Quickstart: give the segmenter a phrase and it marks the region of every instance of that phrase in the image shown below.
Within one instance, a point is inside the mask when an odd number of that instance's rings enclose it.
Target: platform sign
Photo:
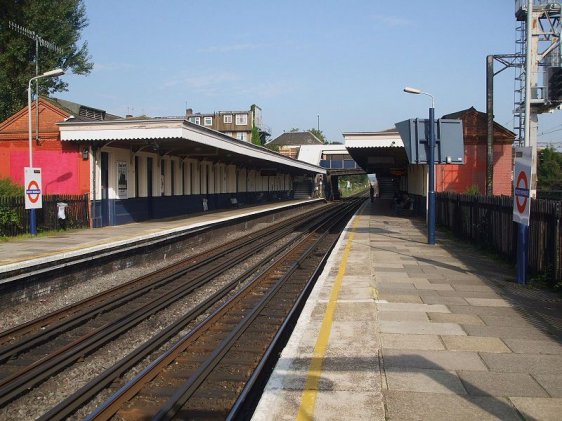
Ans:
[[[461,120],[451,119],[437,119],[434,125],[436,145],[435,143],[435,164],[464,164],[464,148],[463,125]],[[405,151],[410,164],[427,164],[428,159],[427,154],[427,149],[430,125],[428,119],[410,119],[395,124],[395,125],[404,144]]]
[[[524,225],[528,226],[530,218],[531,187],[532,147],[517,147],[515,150],[515,156],[513,185],[514,195],[513,217],[513,221]]]
[[[38,209],[42,208],[42,193],[41,168],[24,167],[24,187],[25,205],[25,209]]]

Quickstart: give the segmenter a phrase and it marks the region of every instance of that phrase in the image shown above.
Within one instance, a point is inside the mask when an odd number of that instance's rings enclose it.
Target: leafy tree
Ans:
[[[562,153],[556,151],[553,147],[549,146],[539,152],[538,175],[538,189],[543,190],[562,190]]]
[[[255,125],[252,129],[251,140],[252,143],[256,145],[261,146],[262,144],[262,142],[259,130]]]
[[[308,131],[315,135],[318,139],[322,141],[323,144],[327,144],[328,143],[322,131],[317,129],[311,128],[313,129],[309,129]]]
[[[39,74],[59,67],[66,71],[70,69],[76,74],[89,74],[93,67],[88,51],[86,42],[80,43],[80,33],[88,25],[83,0],[3,0],[0,9],[0,122],[27,105],[27,88],[29,79],[35,76],[36,44],[34,40],[10,27],[10,22],[35,32],[38,36],[62,49],[62,54],[45,47],[39,46]],[[41,95],[67,90],[68,84],[57,78],[40,78],[39,89]]]

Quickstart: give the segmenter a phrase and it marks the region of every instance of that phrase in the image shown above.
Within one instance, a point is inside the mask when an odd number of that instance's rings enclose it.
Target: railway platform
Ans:
[[[496,419],[507,420],[558,420],[562,411],[562,302],[558,296],[545,291],[529,289],[516,283],[514,269],[439,231],[436,245],[427,245],[425,224],[421,220],[393,215],[387,201],[380,199],[372,204],[367,202],[348,225],[310,296],[293,333],[274,370],[253,416],[253,420],[289,419],[316,420],[452,420]]]
[[[157,219],[122,225],[89,229],[61,231],[45,236],[15,240],[0,244],[0,284],[17,280],[18,276],[26,276],[36,268],[58,265],[63,261],[66,266],[70,262],[82,259],[93,259],[101,253],[114,253],[127,248],[133,248],[166,239],[172,236],[179,236],[189,231],[208,226],[278,210],[286,209],[322,199],[284,201],[198,214],[192,214],[177,218]]]

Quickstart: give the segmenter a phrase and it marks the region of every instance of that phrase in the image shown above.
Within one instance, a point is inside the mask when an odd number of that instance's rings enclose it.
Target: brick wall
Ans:
[[[35,141],[36,135],[35,103],[33,103],[32,114],[32,122],[33,138],[32,142],[33,158],[33,165],[42,169],[42,189],[44,194],[83,194],[89,192],[89,161],[83,161],[77,144],[61,142],[57,123],[68,117],[68,113],[41,99],[39,108],[40,142]],[[24,184],[24,167],[29,166],[28,115],[26,107],[0,124],[0,177],[7,177],[17,184]]]

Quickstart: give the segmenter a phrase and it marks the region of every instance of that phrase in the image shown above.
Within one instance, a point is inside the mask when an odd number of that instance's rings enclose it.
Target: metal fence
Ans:
[[[451,193],[438,193],[436,197],[437,215],[437,223],[448,228],[457,236],[494,251],[510,261],[516,262],[517,240],[517,225],[513,220],[513,198],[506,196],[496,196],[492,197]],[[545,275],[553,286],[562,281],[562,270],[561,266],[562,254],[561,242],[562,238],[562,232],[560,224],[562,201],[544,200],[533,200],[531,202],[529,237],[529,270],[532,275]]]
[[[38,232],[60,229],[58,218],[58,214],[57,203],[62,202],[68,204],[65,209],[66,219],[66,228],[81,228],[89,226],[88,202],[88,195],[43,195],[43,207],[36,210],[36,223]],[[25,204],[24,197],[4,197],[0,196],[0,236],[13,236],[21,234],[29,233],[29,217],[30,211],[25,209]]]

